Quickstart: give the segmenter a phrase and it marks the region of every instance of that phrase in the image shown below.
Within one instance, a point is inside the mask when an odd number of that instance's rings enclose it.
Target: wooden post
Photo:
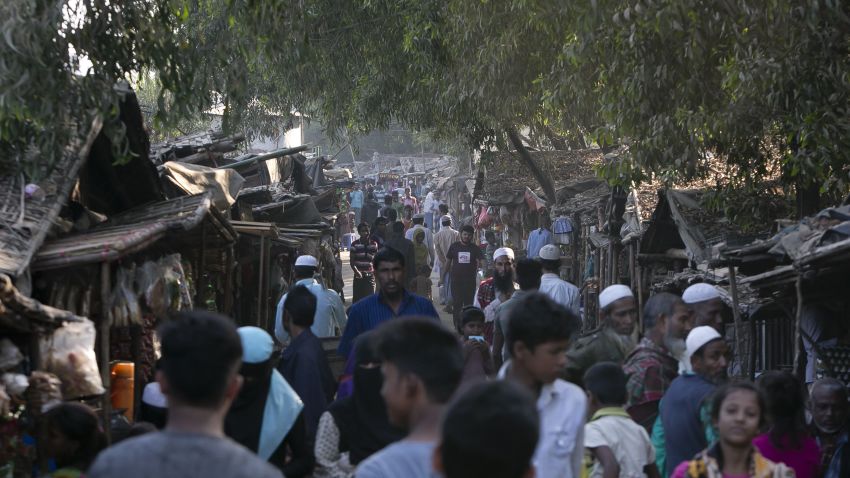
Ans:
[[[234,246],[230,244],[225,250],[224,279],[224,298],[222,312],[229,317],[233,317],[233,285],[234,263]]]
[[[111,391],[109,362],[110,348],[110,323],[111,317],[109,302],[109,298],[111,295],[111,264],[105,261],[101,266],[101,314],[98,326],[99,330],[98,332],[100,343],[100,361],[99,365],[105,392],[102,399],[103,426],[106,438],[107,444],[111,444],[111,432],[110,428],[111,416]]]
[[[257,265],[259,274],[258,278],[257,321],[257,326],[266,330],[266,325],[264,317],[265,308],[263,298],[264,271],[265,253],[265,236],[260,236],[260,257]]]
[[[738,294],[736,279],[736,269],[734,264],[729,263],[730,293],[732,301],[733,315],[735,330],[736,349],[737,348],[736,356],[743,357],[744,351],[743,341],[741,335],[742,330],[741,323]],[[746,369],[745,360],[741,359],[740,364],[743,376],[749,375],[749,371]],[[750,338],[750,346],[753,346],[752,336]]]
[[[581,217],[580,213],[576,212],[573,216],[572,220],[573,224],[573,237],[572,252],[573,274],[572,280],[574,285],[581,287],[582,268],[579,259],[579,249],[582,245],[581,240],[582,240]]]
[[[264,284],[262,289],[263,305],[263,310],[265,321],[265,329],[269,331],[273,336],[273,328],[274,326],[273,319],[269,312],[269,297],[271,253],[271,239],[266,237],[264,240],[264,254],[265,259],[262,265],[263,269]]]
[[[199,309],[205,308],[205,305],[202,305],[203,299],[203,283],[202,281],[204,268],[206,249],[206,222],[201,223],[201,241],[200,254],[196,263],[195,279],[196,291],[194,308]]]
[[[794,341],[793,373],[799,376],[801,353],[801,327],[803,303],[802,283],[803,279],[801,272],[797,270],[796,291],[797,306],[796,313]]]

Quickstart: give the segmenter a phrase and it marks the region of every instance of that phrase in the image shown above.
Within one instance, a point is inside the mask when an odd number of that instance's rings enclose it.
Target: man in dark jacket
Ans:
[[[320,341],[312,332],[310,328],[313,322],[317,303],[316,296],[304,286],[297,286],[290,290],[284,303],[283,326],[292,338],[289,346],[283,350],[278,368],[280,372],[300,397],[304,405],[303,412],[306,424],[308,438],[312,440],[315,436],[320,416],[333,400],[336,389],[336,381],[331,371]]]

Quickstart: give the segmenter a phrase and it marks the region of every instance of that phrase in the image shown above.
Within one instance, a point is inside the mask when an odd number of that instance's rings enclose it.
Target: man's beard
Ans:
[[[677,358],[682,356],[686,350],[686,341],[683,339],[675,338],[669,335],[665,335],[664,340],[664,346],[668,351],[670,355]]]
[[[621,349],[628,352],[634,349],[635,345],[634,341],[631,335],[627,335],[616,333],[614,335],[619,343]]]
[[[495,290],[498,292],[506,293],[514,291],[514,273],[513,269],[508,269],[502,274],[497,272],[494,274],[493,281]]]

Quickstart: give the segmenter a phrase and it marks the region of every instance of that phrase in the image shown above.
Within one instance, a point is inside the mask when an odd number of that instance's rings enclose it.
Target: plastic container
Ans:
[[[110,396],[113,410],[124,410],[123,414],[131,423],[134,419],[134,363],[130,362],[119,361],[112,364],[111,369],[111,389]]]

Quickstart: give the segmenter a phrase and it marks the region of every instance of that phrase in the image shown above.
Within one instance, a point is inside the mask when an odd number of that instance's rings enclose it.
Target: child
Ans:
[[[492,359],[488,345],[483,338],[485,316],[482,310],[474,306],[465,306],[462,313],[462,324],[464,365],[463,382],[485,379],[494,373]]]
[[[83,476],[97,455],[107,444],[97,416],[88,406],[78,403],[66,402],[53,407],[46,413],[45,418],[47,431],[46,448],[47,455],[54,459],[58,469],[49,475],[54,478],[75,478]]]
[[[791,478],[795,476],[793,470],[782,464],[775,463],[763,457],[752,443],[765,421],[765,401],[758,389],[752,383],[746,382],[728,384],[716,390],[711,406],[711,420],[719,435],[718,441],[701,452],[692,460],[683,462],[677,466],[672,474],[672,478],[737,477],[764,478]]]
[[[499,372],[499,376],[523,385],[535,395],[540,416],[540,438],[533,460],[537,478],[579,478],[584,450],[582,446],[587,403],[587,398],[580,388],[559,378],[566,366],[566,351],[574,334],[579,330],[580,321],[574,314],[545,295],[535,292],[523,297],[511,311],[508,321],[507,346],[510,358]]]
[[[594,365],[584,374],[584,382],[589,401],[590,422],[585,425],[585,447],[594,459],[589,478],[628,478],[646,476],[650,478],[660,477],[655,461],[655,452],[646,430],[632,420],[624,408],[627,394],[626,387],[627,378],[621,367],[614,362],[602,362]]]
[[[391,320],[384,323],[377,329],[377,351],[382,363],[383,384],[381,393],[386,403],[388,419],[391,424],[410,431],[405,438],[372,455],[358,466],[355,472],[355,478],[429,478],[433,476],[432,459],[439,436],[440,420],[446,405],[454,393],[460,381],[463,364],[462,353],[456,335],[432,318],[416,317],[406,317],[400,320]]]
[[[494,381],[475,385],[457,399],[450,407],[443,421],[440,444],[434,453],[434,468],[446,478],[521,478],[533,476],[534,472],[531,461],[538,440],[539,418],[533,397],[525,388],[507,381]]]

